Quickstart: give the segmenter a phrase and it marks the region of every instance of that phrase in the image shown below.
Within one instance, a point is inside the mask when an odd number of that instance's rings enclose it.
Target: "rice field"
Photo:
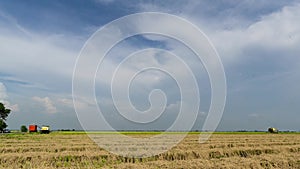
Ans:
[[[300,168],[300,133],[287,134],[283,133],[278,134],[260,133],[216,133],[205,143],[199,144],[198,140],[199,136],[198,133],[190,133],[184,140],[167,152],[155,156],[144,158],[138,158],[124,157],[113,154],[101,148],[90,139],[86,134],[78,132],[53,132],[49,134],[35,134],[23,133],[0,134],[0,168],[145,168],[227,168]],[[148,137],[156,133],[128,132],[124,134],[134,137]],[[97,133],[100,135],[114,134],[112,133]]]

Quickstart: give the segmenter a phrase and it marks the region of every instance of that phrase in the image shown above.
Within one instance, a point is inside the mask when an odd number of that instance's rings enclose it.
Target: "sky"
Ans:
[[[300,131],[300,84],[300,21],[300,3],[296,1],[286,1],[248,0],[238,1],[230,0],[170,1],[136,1],[94,0],[78,1],[54,0],[40,1],[2,0],[0,6],[0,101],[12,110],[7,121],[10,129],[19,129],[21,125],[28,125],[33,123],[41,125],[50,125],[52,129],[82,129],[73,105],[72,88],[72,78],[77,58],[87,41],[97,30],[110,22],[126,15],[143,12],[161,12],[175,15],[184,18],[198,27],[207,37],[218,53],[223,65],[226,78],[227,88],[226,103],[222,118],[216,130],[265,130],[269,127],[276,127],[280,130],[293,130]],[[129,88],[129,97],[133,106],[137,109],[143,111],[147,110],[151,105],[148,99],[152,90],[157,89],[164,91],[166,100],[165,110],[157,120],[147,124],[140,124],[129,121],[120,115],[113,101],[110,84],[114,71],[126,57],[135,52],[150,48],[155,48],[167,50],[180,56],[190,68],[196,79],[200,96],[200,107],[193,126],[193,130],[201,130],[208,113],[211,99],[211,87],[208,75],[203,65],[189,49],[181,43],[171,38],[158,35],[136,35],[118,43],[107,55],[95,74],[95,98],[104,116],[114,129],[121,130],[153,129],[164,130],[171,126],[177,116],[181,101],[180,88],[173,77],[164,72],[156,70],[149,70],[139,74],[134,78]],[[177,64],[172,57],[163,52],[146,51],[143,56],[130,59],[123,67],[116,86],[120,92],[124,89],[127,74],[148,64],[160,66],[174,70],[179,70],[179,78],[184,78],[183,68]],[[94,98],[82,98],[79,107],[88,108]],[[156,24],[172,30],[172,25],[155,18]],[[139,29],[150,26],[143,22],[132,25],[133,29]],[[123,106],[125,111],[130,110],[127,103],[121,98],[118,104]],[[84,74],[81,78],[83,83],[93,75]],[[193,107],[192,102],[186,102],[186,107]],[[89,129],[99,129],[91,125]],[[98,43],[105,45],[105,40]],[[91,123],[96,123],[91,116]],[[189,33],[182,29],[182,33]]]

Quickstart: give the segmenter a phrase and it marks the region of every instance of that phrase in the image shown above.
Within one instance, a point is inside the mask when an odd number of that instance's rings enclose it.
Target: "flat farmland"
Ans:
[[[198,140],[199,136],[198,133],[194,133],[188,134],[186,138],[170,150],[164,153],[152,157],[142,158],[138,158],[124,157],[113,154],[101,148],[90,139],[86,134],[78,132],[55,132],[48,134],[17,134],[13,133],[0,135],[0,168],[196,168],[293,168],[300,168],[300,133],[281,133],[277,134],[261,133],[214,133],[206,143],[199,144]],[[129,133],[123,133],[133,137],[149,137],[155,133]],[[112,134],[110,133],[99,133],[99,135]]]

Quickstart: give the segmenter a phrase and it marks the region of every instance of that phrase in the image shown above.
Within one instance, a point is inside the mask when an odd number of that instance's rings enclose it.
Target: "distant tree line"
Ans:
[[[75,129],[59,129],[56,131],[75,131]]]

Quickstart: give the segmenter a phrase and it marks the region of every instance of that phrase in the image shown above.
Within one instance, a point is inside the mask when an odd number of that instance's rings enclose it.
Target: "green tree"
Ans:
[[[11,111],[10,109],[5,108],[4,104],[2,103],[0,103],[0,131],[2,132],[7,126],[7,124],[5,122],[7,118]]]
[[[27,132],[28,130],[26,126],[24,125],[23,124],[20,128],[21,132]]]

